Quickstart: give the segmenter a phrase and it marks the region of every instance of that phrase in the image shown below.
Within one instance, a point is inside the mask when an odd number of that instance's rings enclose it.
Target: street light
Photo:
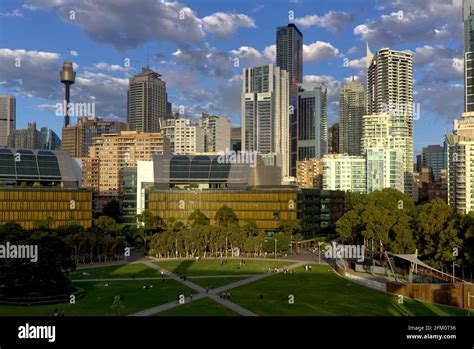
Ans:
[[[318,264],[321,264],[320,261],[321,254],[320,247],[322,243],[320,240],[318,243]]]
[[[277,251],[277,239],[276,238],[274,239],[275,243],[275,254],[274,259],[276,259]]]

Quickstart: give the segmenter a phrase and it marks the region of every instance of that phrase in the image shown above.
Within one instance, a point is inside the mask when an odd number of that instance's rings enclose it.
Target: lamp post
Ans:
[[[322,243],[320,240],[318,243],[318,264],[321,264],[320,261],[321,254],[320,247]]]
[[[276,259],[277,253],[277,239],[276,238],[274,239],[275,243],[275,254],[274,259]]]

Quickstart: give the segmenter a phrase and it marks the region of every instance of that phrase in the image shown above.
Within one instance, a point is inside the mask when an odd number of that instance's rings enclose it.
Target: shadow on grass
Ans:
[[[173,273],[177,274],[179,276],[186,275],[186,274],[188,270],[195,262],[194,260],[183,260],[173,271]]]

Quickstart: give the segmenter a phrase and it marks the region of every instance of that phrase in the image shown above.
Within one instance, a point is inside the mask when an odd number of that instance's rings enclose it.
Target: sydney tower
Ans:
[[[61,81],[65,86],[65,95],[66,107],[64,113],[64,127],[67,127],[69,125],[69,121],[68,108],[70,101],[70,87],[75,81],[75,76],[76,74],[73,69],[73,65],[71,61],[64,61],[62,69],[60,72],[60,77]]]

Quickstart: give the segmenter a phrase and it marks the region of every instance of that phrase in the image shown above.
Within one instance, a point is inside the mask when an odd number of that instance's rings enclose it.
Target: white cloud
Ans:
[[[295,23],[304,27],[308,27],[315,26],[324,28],[334,33],[340,33],[343,26],[351,23],[354,19],[354,15],[346,12],[340,12],[330,11],[322,16],[314,15],[310,15],[300,18],[295,19]]]
[[[324,59],[328,59],[336,57],[339,53],[339,50],[329,43],[320,41],[317,41],[309,45],[303,45],[303,57],[304,61],[318,61]]]
[[[265,46],[264,53],[265,57],[266,57],[272,61],[272,62],[276,61],[276,45],[274,44],[266,47]]]
[[[69,53],[70,55],[75,57],[79,56],[78,52],[74,50],[70,50]]]
[[[120,71],[124,71],[124,69],[122,66],[114,64],[111,65],[105,62],[100,62],[93,65],[98,69],[108,71],[113,71],[115,72]]]
[[[11,12],[0,12],[0,17],[22,17],[24,16],[23,12],[19,9],[16,9]]]
[[[239,28],[254,28],[256,27],[254,19],[244,14],[227,13],[221,12],[216,12],[209,16],[202,18],[204,25],[204,30],[208,32],[212,33],[217,36],[223,38],[227,37],[235,32]]]

